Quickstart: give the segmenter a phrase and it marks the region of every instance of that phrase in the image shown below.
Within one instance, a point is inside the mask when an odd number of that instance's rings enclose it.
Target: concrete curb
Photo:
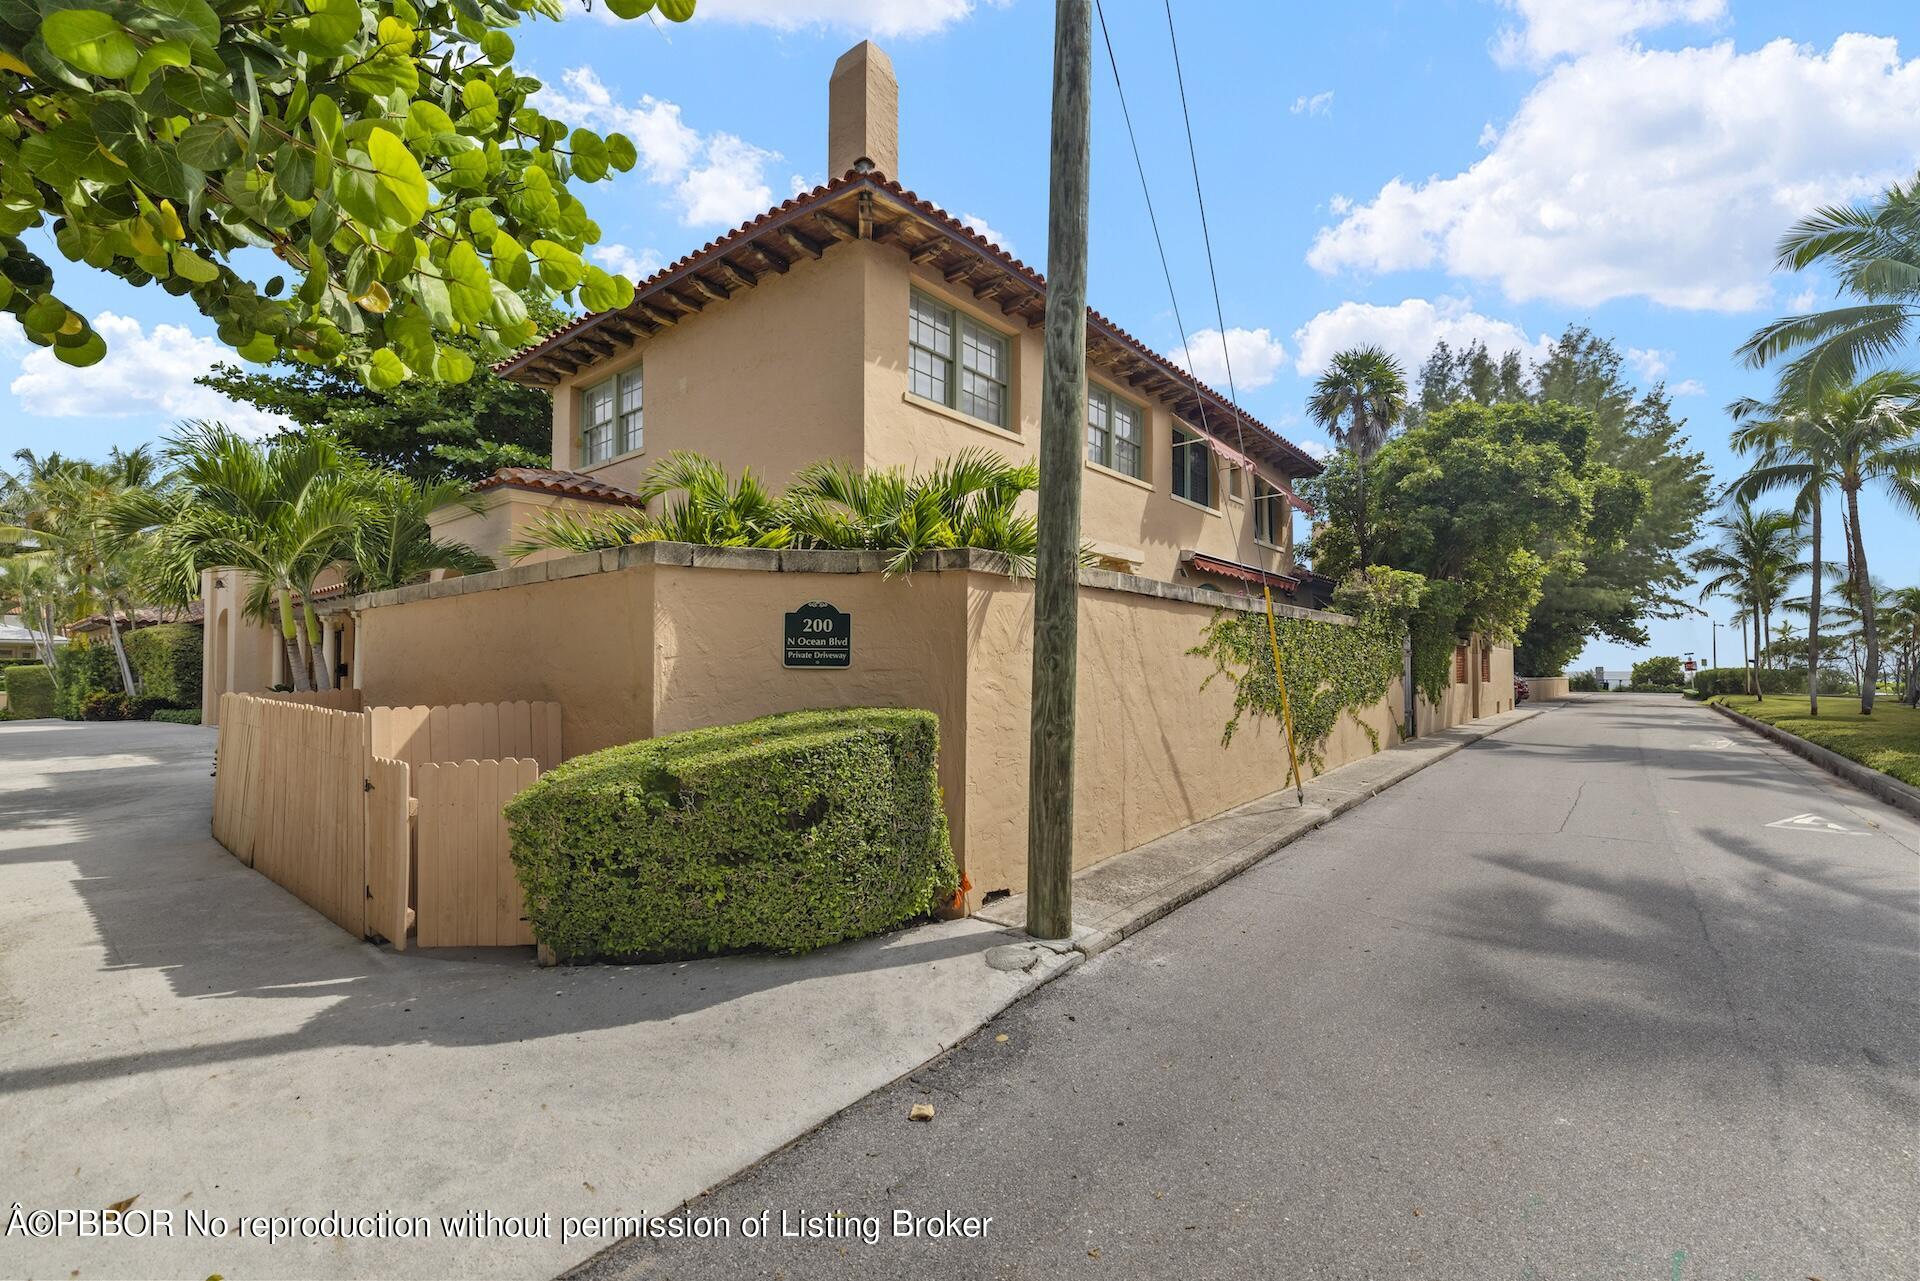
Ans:
[[[1242,873],[1336,817],[1464,748],[1545,712],[1547,706],[1518,709],[1416,739],[1315,778],[1306,786],[1307,804],[1278,813],[1278,825],[1227,854],[1168,881],[1149,894],[1120,906],[1076,896],[1074,949],[1089,959]],[[1024,895],[1016,895],[976,912],[974,916],[1014,929],[1024,924]],[[1342,780],[1339,775],[1355,769],[1373,773],[1384,760],[1389,768],[1368,778]],[[1230,810],[1210,823],[1237,813]],[[1344,780],[1358,786],[1339,787]]]
[[[1920,818],[1920,789],[1913,788],[1886,774],[1856,762],[1789,732],[1741,713],[1720,703],[1710,703],[1713,708],[1727,717],[1853,785],[1878,800],[1916,818]]]

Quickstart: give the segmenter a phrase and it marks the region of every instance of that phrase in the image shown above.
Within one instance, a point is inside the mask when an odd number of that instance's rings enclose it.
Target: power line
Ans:
[[[1196,374],[1186,327],[1180,313],[1176,289],[1157,219],[1143,162],[1101,0],[1095,0],[1095,6],[1128,136],[1170,300],[1185,357],[1185,370],[1193,387],[1201,432],[1208,437],[1213,437],[1206,416],[1206,395]],[[1223,511],[1228,520],[1236,548],[1239,544],[1242,529],[1235,526],[1230,504],[1223,504]],[[1249,474],[1246,481],[1249,504],[1252,500],[1253,476]],[[1246,456],[1244,430],[1239,430],[1242,457]]]
[[[1216,319],[1219,330],[1238,442],[1244,456],[1246,451],[1245,444],[1244,416],[1239,406],[1231,365],[1231,358],[1211,244],[1206,208],[1197,162],[1197,156],[1170,0],[1162,0],[1166,13],[1179,93],[1203,235],[1203,242],[1216,310]]]

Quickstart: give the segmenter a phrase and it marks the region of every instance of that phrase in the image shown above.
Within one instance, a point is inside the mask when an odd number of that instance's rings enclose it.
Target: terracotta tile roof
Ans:
[[[834,180],[791,198],[663,268],[637,284],[634,303],[620,312],[596,313],[574,319],[513,356],[492,366],[495,372],[507,376],[526,368],[531,362],[608,321],[635,314],[647,302],[700,270],[712,267],[730,252],[745,248],[756,238],[796,219],[821,212],[826,205],[863,190],[873,192],[933,225],[1043,295],[1045,276],[963,222],[880,172],[849,171]],[[1088,311],[1088,331],[1127,349],[1181,385],[1193,387],[1204,407],[1227,417],[1230,431],[1235,421],[1284,454],[1301,475],[1317,475],[1323,468],[1321,462],[1178,365],[1090,307]],[[1230,435],[1210,422],[1198,425],[1219,432],[1228,443],[1240,445],[1237,429]]]
[[[205,603],[195,600],[183,608],[163,607],[140,607],[132,610],[131,623],[125,610],[115,610],[115,620],[120,628],[138,628],[177,622],[200,624],[204,622]],[[108,626],[108,616],[103,612],[87,616],[66,625],[61,630],[69,636],[97,631],[104,632]]]
[[[1181,562],[1195,572],[1218,575],[1272,588],[1291,595],[1298,589],[1301,580],[1293,576],[1271,572],[1256,567],[1186,549],[1180,556]]]
[[[591,501],[634,506],[644,505],[644,499],[635,492],[582,473],[544,468],[524,467],[510,467],[501,469],[470,487],[475,492],[504,487],[525,489],[562,495]]]

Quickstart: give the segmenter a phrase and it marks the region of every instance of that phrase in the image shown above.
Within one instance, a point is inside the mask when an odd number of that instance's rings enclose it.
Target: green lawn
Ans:
[[[1860,716],[1857,697],[1821,695],[1821,716],[1809,717],[1806,697],[1802,695],[1771,695],[1758,702],[1745,695],[1721,696],[1713,700],[1915,786],[1920,786],[1920,710],[1906,707],[1884,693],[1875,702],[1872,716]]]

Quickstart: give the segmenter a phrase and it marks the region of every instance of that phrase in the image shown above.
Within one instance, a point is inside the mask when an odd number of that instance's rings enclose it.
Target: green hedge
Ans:
[[[56,689],[51,675],[44,664],[28,664],[9,667],[0,673],[0,681],[9,696],[5,715],[10,719],[35,719],[56,716]]]
[[[109,641],[76,640],[60,654],[55,675],[57,714],[68,720],[83,719],[85,709],[94,695],[123,693],[116,657]]]
[[[202,628],[187,623],[170,623],[141,628],[124,635],[123,644],[143,697],[164,706],[176,708],[196,708],[200,706],[202,686]]]
[[[1694,689],[1704,695],[1747,693],[1750,688],[1748,670],[1739,668],[1708,668],[1697,671],[1693,678]],[[1806,693],[1806,672],[1781,669],[1760,669],[1760,681],[1763,694]]]
[[[151,712],[150,720],[157,722],[197,726],[201,724],[201,710],[197,708],[185,709],[161,708]]]
[[[546,775],[507,806],[514,859],[535,937],[564,959],[632,956],[663,959],[749,949],[798,952],[877,933],[920,917],[949,901],[959,883],[936,778],[939,721],[932,712],[900,709],[854,709],[792,713],[645,740],[572,759]]]

